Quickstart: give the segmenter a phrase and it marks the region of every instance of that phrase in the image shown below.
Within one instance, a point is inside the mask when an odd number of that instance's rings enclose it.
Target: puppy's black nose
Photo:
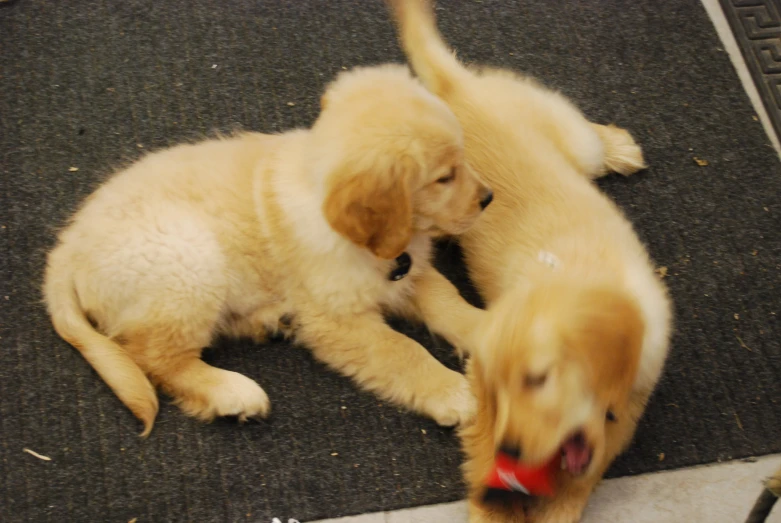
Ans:
[[[481,208],[484,209],[492,202],[493,198],[493,192],[489,190],[485,196],[481,199],[480,204]]]
[[[499,448],[499,453],[503,454],[515,460],[519,460],[521,456],[521,450],[520,446],[504,443]]]

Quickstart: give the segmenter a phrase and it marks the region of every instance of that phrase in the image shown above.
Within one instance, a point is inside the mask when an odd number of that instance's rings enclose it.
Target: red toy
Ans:
[[[553,459],[549,462],[537,468],[527,467],[512,457],[500,451],[497,455],[493,469],[484,482],[488,491],[495,494],[497,491],[516,492],[532,496],[543,496],[550,497],[554,495],[553,475],[557,459]]]

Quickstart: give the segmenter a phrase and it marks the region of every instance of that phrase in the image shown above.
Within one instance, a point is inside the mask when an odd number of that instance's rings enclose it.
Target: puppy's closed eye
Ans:
[[[436,180],[436,182],[442,184],[446,184],[450,183],[454,181],[456,177],[456,169],[454,166],[449,172],[447,175],[443,176]]]
[[[538,374],[534,374],[530,373],[525,375],[523,380],[524,386],[529,389],[536,389],[540,388],[545,385],[548,377],[548,372]]]

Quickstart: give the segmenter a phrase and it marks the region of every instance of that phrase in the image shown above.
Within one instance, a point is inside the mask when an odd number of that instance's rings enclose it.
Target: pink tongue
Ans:
[[[568,471],[574,474],[580,474],[589,464],[591,457],[591,452],[586,444],[585,439],[582,435],[576,435],[565,442],[562,448],[564,452]]]

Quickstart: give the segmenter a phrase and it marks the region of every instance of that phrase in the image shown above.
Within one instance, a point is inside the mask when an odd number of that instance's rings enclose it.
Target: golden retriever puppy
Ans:
[[[629,444],[646,403],[659,378],[668,350],[672,313],[666,290],[656,276],[646,250],[621,212],[591,181],[612,170],[626,175],[645,167],[641,151],[626,130],[589,123],[568,100],[530,80],[504,71],[467,69],[457,61],[437,30],[431,6],[424,0],[390,0],[407,56],[423,82],[453,110],[464,129],[466,159],[495,191],[495,201],[476,226],[460,237],[470,274],[489,306],[484,323],[477,330],[481,343],[474,353],[467,371],[479,405],[476,420],[460,431],[467,459],[464,468],[470,496],[470,522],[519,522],[571,523],[579,519],[591,492],[615,457]],[[509,495],[504,503],[490,503],[484,498],[486,481],[499,450],[530,469],[555,462],[552,498]]]
[[[389,328],[382,315],[392,311],[424,320],[436,332],[452,321],[465,327],[460,333],[448,328],[448,340],[458,346],[468,345],[468,328],[478,311],[459,298],[457,290],[430,265],[432,236],[462,233],[472,225],[491,200],[491,192],[464,160],[462,131],[450,109],[415,80],[403,66],[384,66],[343,72],[328,88],[322,100],[323,110],[311,130],[297,130],[278,135],[249,134],[176,147],[152,154],[111,178],[90,196],[59,236],[59,243],[49,255],[43,290],[55,330],[78,349],[122,401],[144,424],[144,436],[151,431],[159,405],[153,384],[172,396],[185,412],[202,420],[231,415],[244,419],[268,414],[269,397],[257,383],[241,374],[216,368],[201,361],[201,352],[218,334],[262,338],[278,329],[289,330],[321,360],[382,397],[429,416],[442,425],[454,425],[472,416],[475,404],[464,376],[441,365],[423,346]]]

